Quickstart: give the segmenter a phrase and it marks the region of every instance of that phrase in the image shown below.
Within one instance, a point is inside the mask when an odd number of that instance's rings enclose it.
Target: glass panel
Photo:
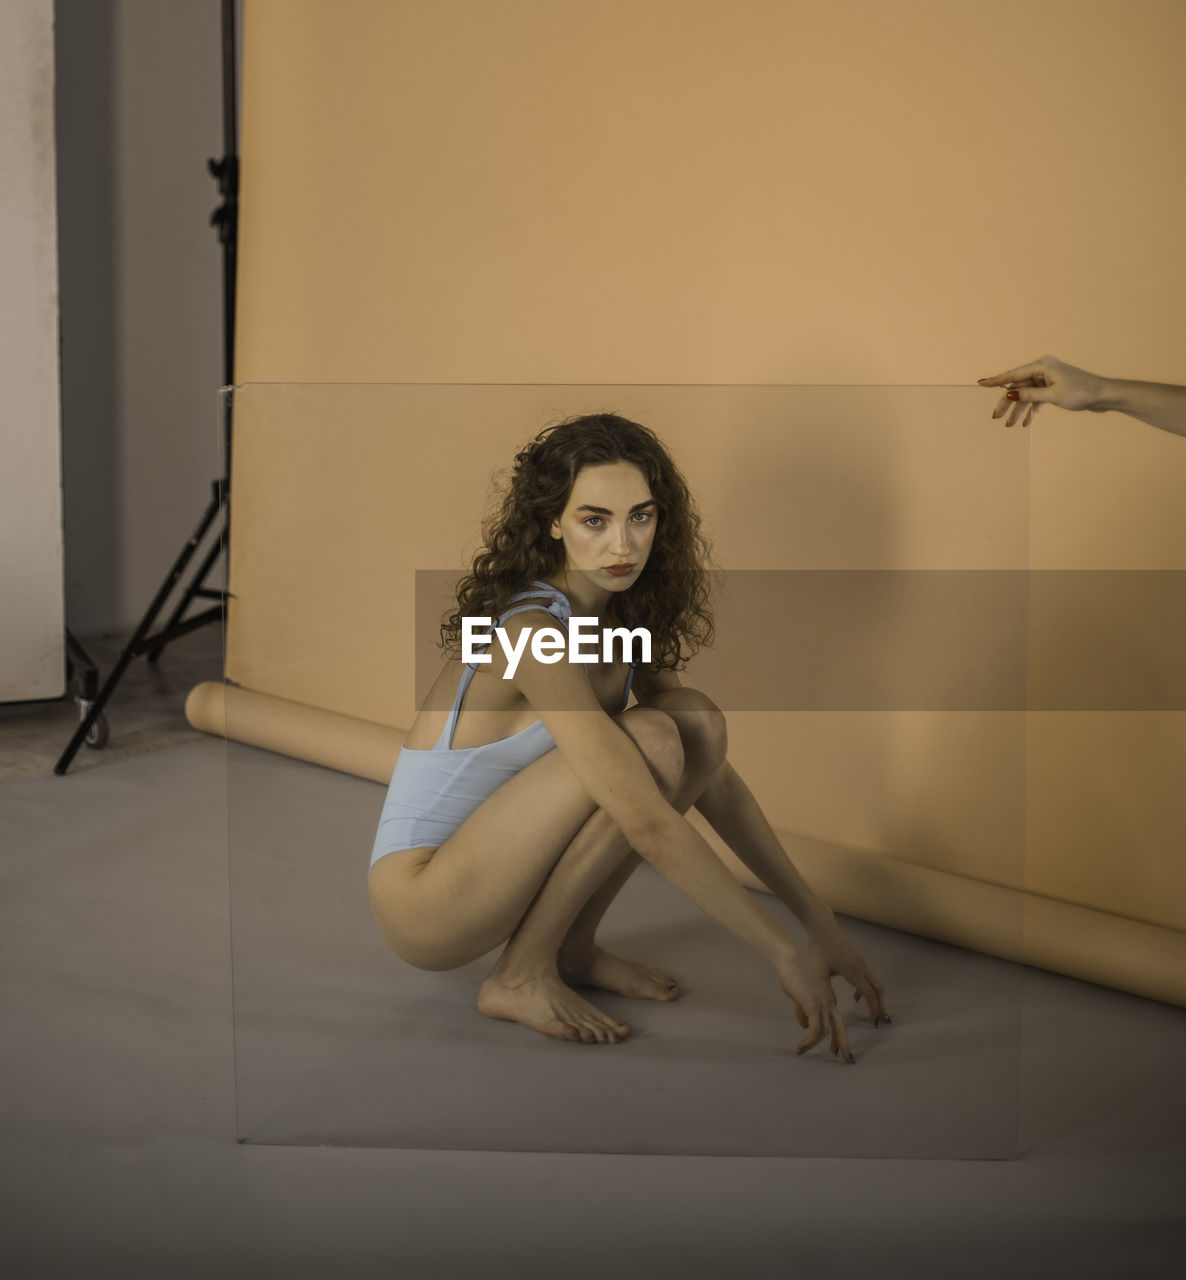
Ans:
[[[990,422],[980,388],[916,387],[254,385],[236,388],[226,712],[238,1127],[244,1142],[471,1149],[980,1159],[1016,1156],[1026,795],[1029,435]],[[512,764],[501,816],[491,817],[498,790],[417,884],[414,855],[390,852],[377,865],[424,913],[411,918],[398,896],[381,926],[368,901],[367,870],[397,753],[423,710],[408,753],[430,749],[451,703],[439,633],[517,453],[542,429],[565,418],[609,411],[653,429],[682,473],[713,549],[707,581],[716,634],[679,675],[726,713],[729,763],[758,806],[731,782],[687,817],[712,850],[728,861],[730,842],[759,868],[784,855],[835,912],[841,929],[882,985],[893,1025],[875,1028],[843,977],[832,979],[857,1066],[842,1065],[823,1042],[796,1057],[803,1032],[769,962],[646,864],[632,875],[606,912],[598,943],[679,979],[680,998],[667,1002],[580,988],[580,996],[633,1030],[617,1045],[570,1044],[477,1012],[478,993],[502,949],[483,934],[547,859],[533,844],[572,819],[572,786],[546,755]],[[532,729],[485,670],[465,707],[494,714],[459,718],[458,751]],[[782,900],[751,888],[745,895],[807,951],[805,929]],[[617,714],[622,670],[594,664],[589,677],[609,714]],[[685,716],[679,723],[686,758],[709,759],[712,739]],[[569,838],[558,839],[547,884],[560,885]],[[673,564],[653,561],[649,582],[677,584]],[[675,585],[655,599],[685,600]]]
[[[1118,414],[1063,414],[1056,410],[1033,434],[1031,462],[1031,549],[1027,739],[1026,903],[1023,924],[1024,953],[1035,964],[1081,980],[1076,984],[1036,968],[1024,970],[1019,1125],[1023,1149],[1099,1128],[1102,1117],[1129,1133],[1137,1127],[1117,1099],[1142,1098],[1159,1108],[1157,1126],[1172,1133],[1156,1081],[1160,1053],[1145,1028],[1186,1005],[1181,945],[1186,923],[1186,795],[1180,781],[1186,773],[1186,524],[1172,475],[1181,460],[1180,440]],[[1109,999],[1093,982],[1146,998],[1142,1000]]]

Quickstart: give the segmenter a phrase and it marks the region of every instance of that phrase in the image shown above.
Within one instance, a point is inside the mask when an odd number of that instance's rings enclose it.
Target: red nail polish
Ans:
[[[1019,401],[1019,392],[1016,390],[1011,390],[1006,393],[1006,399],[1013,401]]]

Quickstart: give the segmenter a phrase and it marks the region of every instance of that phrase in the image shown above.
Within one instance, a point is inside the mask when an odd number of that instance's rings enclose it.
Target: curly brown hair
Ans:
[[[441,646],[450,657],[460,656],[461,619],[467,616],[499,616],[512,596],[526,589],[532,581],[564,569],[564,544],[550,536],[551,523],[563,513],[578,473],[587,466],[626,461],[637,465],[646,477],[657,508],[657,526],[651,554],[635,585],[611,599],[610,607],[617,625],[648,628],[652,638],[651,663],[659,669],[680,671],[701,646],[711,644],[715,630],[709,604],[711,548],[686,482],[661,441],[650,429],[611,412],[575,417],[543,429],[516,455],[507,486],[482,525],[484,544],[474,557],[471,571],[459,580],[456,591],[458,606],[441,626]]]

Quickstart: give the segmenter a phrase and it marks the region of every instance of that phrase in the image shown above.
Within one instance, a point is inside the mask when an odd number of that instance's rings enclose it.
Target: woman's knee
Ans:
[[[708,696],[698,689],[683,686],[658,693],[643,705],[643,709],[660,710],[676,724],[687,760],[708,772],[714,772],[725,759],[727,752],[727,725],[725,715]]]
[[[685,764],[684,750],[680,731],[673,718],[662,711],[651,707],[636,706],[621,714],[617,719],[623,729],[633,740],[651,769],[662,789],[674,793],[682,778]]]

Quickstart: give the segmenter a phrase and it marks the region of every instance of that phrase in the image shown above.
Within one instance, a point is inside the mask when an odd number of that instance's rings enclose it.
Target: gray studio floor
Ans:
[[[633,880],[606,925],[622,949],[673,967],[688,993],[671,1007],[603,999],[636,1030],[620,1047],[565,1046],[472,1011],[482,964],[451,974],[418,974],[386,953],[365,908],[365,862],[381,787],[188,732],[180,713],[188,686],[217,672],[217,636],[181,641],[156,672],[136,671],[110,709],[110,748],[84,754],[64,779],[50,773],[77,715],[68,702],[0,708],[0,932],[4,945],[4,1174],[0,1270],[12,1277],[533,1277],[1000,1276],[1178,1276],[1186,1259],[1185,1016],[1182,1010],[853,921],[844,923],[887,984],[895,1026],[876,1030],[850,1017],[857,1066],[792,1053],[800,1031],[745,952],[646,873]]]

